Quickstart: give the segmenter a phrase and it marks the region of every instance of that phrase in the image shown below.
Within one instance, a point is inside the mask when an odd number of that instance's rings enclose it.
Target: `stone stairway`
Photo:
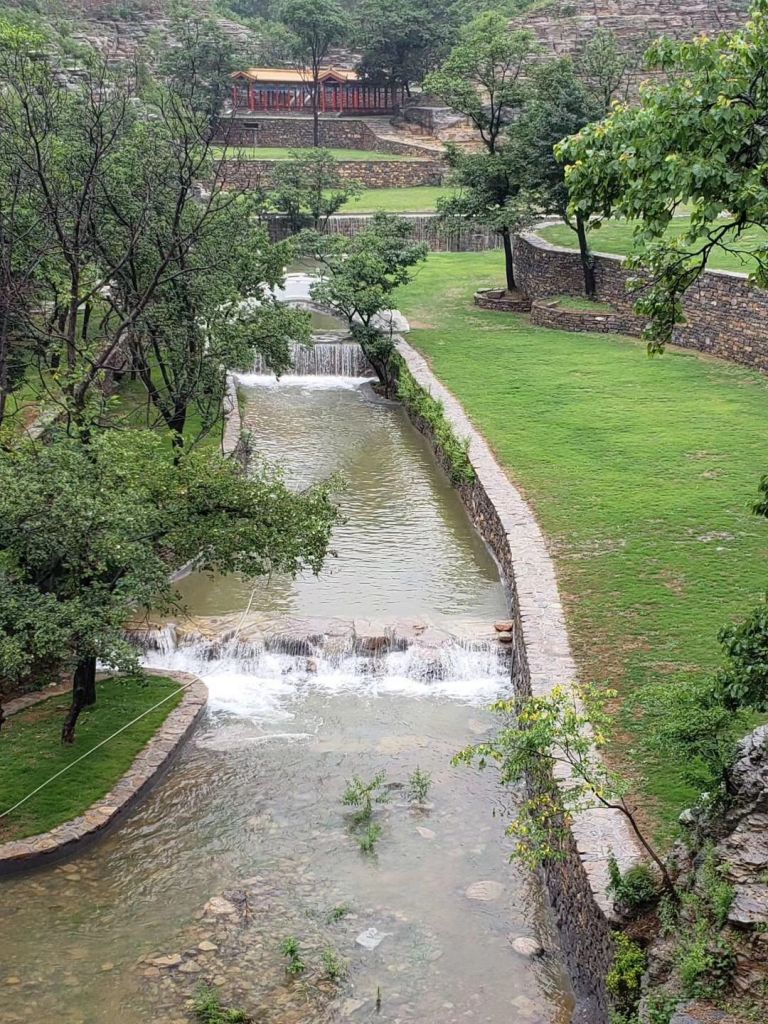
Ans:
[[[402,126],[392,124],[391,120],[385,117],[368,117],[362,119],[364,123],[380,142],[387,146],[393,146],[392,152],[396,151],[406,155],[411,151],[414,157],[427,156],[438,159],[444,155],[444,146],[440,141],[422,132],[410,130],[415,126],[410,126],[406,129]]]

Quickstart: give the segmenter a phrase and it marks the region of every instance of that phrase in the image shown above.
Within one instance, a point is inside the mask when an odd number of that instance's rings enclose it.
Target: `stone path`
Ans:
[[[459,437],[469,439],[469,456],[477,477],[471,494],[463,496],[473,519],[495,555],[510,593],[513,610],[519,613],[522,634],[518,646],[527,663],[533,695],[547,694],[557,684],[568,685],[577,681],[577,671],[571,652],[554,566],[545,538],[531,509],[497,462],[488,444],[471,423],[459,401],[435,376],[424,358],[401,338],[397,347],[416,382],[443,403],[445,416]],[[607,917],[613,917],[612,903],[606,894],[608,879],[608,856],[612,851],[623,869],[640,860],[639,850],[626,820],[619,812],[596,808],[578,815],[572,825],[572,831],[596,903]]]

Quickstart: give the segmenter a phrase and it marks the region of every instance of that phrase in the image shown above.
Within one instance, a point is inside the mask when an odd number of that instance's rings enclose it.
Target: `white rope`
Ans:
[[[198,681],[194,679],[167,695],[154,705],[110,735],[63,768],[11,807],[0,813],[0,820],[12,813],[47,786],[91,754],[100,748],[167,701]]]

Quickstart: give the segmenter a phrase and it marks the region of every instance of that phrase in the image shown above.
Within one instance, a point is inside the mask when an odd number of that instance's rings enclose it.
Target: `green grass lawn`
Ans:
[[[68,695],[56,696],[10,717],[0,733],[0,813],[138,715],[178,689],[178,683],[168,678],[150,676],[143,680],[121,678],[102,681],[97,688],[97,705],[83,711],[78,722],[75,744],[66,747],[60,743],[61,726],[69,701]],[[77,816],[106,794],[130,766],[134,759],[182,698],[177,693],[151,713],[61,776],[8,817],[0,819],[0,843],[40,833]]]
[[[211,147],[211,153],[214,158],[219,158],[225,155],[229,159],[254,160],[267,160],[282,161],[293,159],[297,151],[291,148],[230,147],[226,150],[222,147]],[[374,151],[367,151],[351,149],[331,149],[331,153],[336,160],[345,161],[408,161],[430,159],[415,152],[413,156],[400,154],[391,154]],[[299,153],[312,152],[298,150]]]
[[[453,189],[441,186],[417,186],[415,187],[366,189],[358,196],[348,201],[342,208],[341,213],[368,213],[380,211],[395,213],[407,213],[434,212],[439,198],[450,195]]]
[[[632,246],[632,236],[634,225],[632,221],[613,220],[604,222],[600,228],[591,232],[589,238],[592,249],[596,252],[624,255],[628,253]],[[709,264],[710,268],[745,273],[750,272],[755,262],[747,256],[742,256],[715,248]],[[576,234],[564,224],[558,224],[541,229],[539,234],[553,244],[570,248],[577,248]],[[751,229],[743,232],[739,240],[739,246],[746,249],[765,246],[768,241],[768,232],[760,229]],[[670,235],[678,235],[686,229],[689,222],[687,216],[675,219],[669,230]]]
[[[528,317],[480,311],[471,304],[476,287],[498,285],[504,278],[500,253],[432,254],[414,282],[399,293],[398,304],[415,326],[410,340],[429,358],[436,373],[457,396],[533,506],[551,545],[581,678],[615,686],[623,697],[611,758],[633,778],[643,808],[658,824],[669,826],[692,794],[680,782],[678,765],[650,758],[641,748],[644,725],[626,698],[657,682],[673,686],[687,677],[709,673],[719,662],[718,629],[752,609],[766,585],[768,523],[749,514],[760,475],[766,471],[767,379],[743,368],[672,348],[662,357],[648,358],[643,342],[614,336],[564,333],[531,327]]]

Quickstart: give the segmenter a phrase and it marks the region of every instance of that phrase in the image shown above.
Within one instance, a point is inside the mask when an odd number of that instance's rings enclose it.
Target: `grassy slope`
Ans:
[[[452,189],[440,186],[416,186],[418,187],[365,189],[360,195],[348,201],[341,210],[342,213],[367,213],[379,211],[396,213],[405,212],[409,213],[432,212],[436,209],[437,199],[450,193]]]
[[[590,244],[594,251],[624,255],[631,250],[634,221],[606,221],[600,228],[590,233]],[[711,268],[744,273],[748,273],[753,268],[753,261],[747,257],[743,258],[739,255],[716,249],[709,264]],[[564,224],[543,228],[539,233],[548,241],[554,244],[570,248],[577,248],[575,233]],[[740,248],[752,248],[758,245],[764,246],[768,240],[768,232],[757,229],[751,229],[743,233],[739,241]],[[682,217],[674,221],[669,234],[678,235],[687,227],[688,219]]]
[[[226,154],[228,159],[285,161],[294,158],[297,152],[304,152],[290,148],[231,147],[225,151],[222,147],[212,147],[212,155],[216,157]],[[413,156],[351,149],[331,149],[331,153],[337,160],[350,161],[408,161],[428,159],[430,157],[420,156],[415,151]]]
[[[532,328],[527,318],[475,310],[470,299],[476,286],[498,284],[503,270],[498,253],[432,255],[415,282],[401,292],[398,303],[416,326],[411,341],[429,357],[436,372],[456,394],[532,504],[555,554],[572,640],[582,677],[616,686],[624,698],[658,681],[672,686],[688,674],[708,673],[719,660],[716,632],[726,621],[745,615],[765,587],[768,524],[749,515],[759,475],[765,471],[765,423],[768,416],[768,381],[754,372],[677,350],[649,360],[641,342],[623,338],[565,333]],[[637,788],[659,821],[669,825],[690,795],[679,782],[677,765],[651,761],[637,749],[644,727],[625,701],[620,712],[620,736],[614,747],[615,759],[637,778]]]
[[[121,678],[100,683],[97,690],[97,705],[83,712],[78,723],[76,741],[71,747],[62,745],[59,738],[63,717],[70,700],[67,695],[51,698],[10,718],[0,734],[0,812],[11,806],[50,777],[147,709],[178,689],[178,683],[170,679],[150,676],[144,681]],[[53,782],[10,816],[0,820],[0,842],[36,834],[77,816],[108,792],[117,780],[126,772],[137,755],[181,700],[176,694],[158,708]]]

